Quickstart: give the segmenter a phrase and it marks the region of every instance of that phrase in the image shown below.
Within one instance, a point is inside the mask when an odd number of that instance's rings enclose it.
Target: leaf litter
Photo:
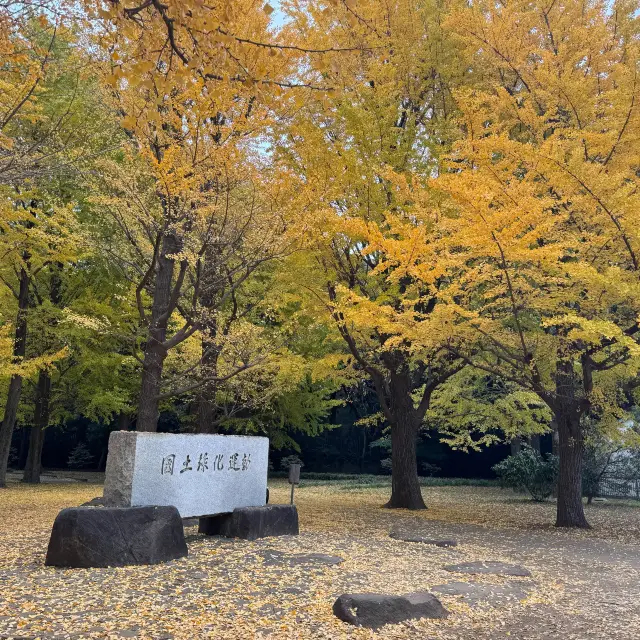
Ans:
[[[44,566],[47,542],[54,518],[63,507],[80,505],[100,492],[96,485],[50,485],[31,486],[13,485],[0,493],[0,638],[145,638],[162,639],[213,638],[352,639],[449,638],[548,638],[562,633],[563,638],[636,638],[640,622],[640,556],[633,547],[640,541],[640,509],[628,504],[599,504],[588,508],[587,514],[594,527],[591,531],[559,531],[552,528],[554,504],[538,505],[493,488],[441,487],[427,489],[428,511],[414,512],[382,509],[388,489],[353,490],[330,486],[300,488],[297,495],[302,535],[263,539],[252,542],[201,536],[193,526],[186,529],[190,557],[160,565],[120,568],[63,570]],[[515,581],[527,591],[524,598],[500,598],[468,604],[461,595],[438,595],[451,614],[447,620],[419,620],[388,626],[376,632],[347,625],[334,618],[331,605],[339,594],[349,592],[375,592],[402,594],[465,581],[502,593]],[[523,565],[533,573],[531,579],[497,575],[468,575],[447,572],[444,566],[477,561],[496,561]],[[398,541],[388,536],[395,525],[432,537],[443,536],[457,538],[459,547],[442,547]],[[287,502],[288,485],[278,481],[271,484],[272,502]],[[324,556],[344,558],[339,564],[321,561]]]

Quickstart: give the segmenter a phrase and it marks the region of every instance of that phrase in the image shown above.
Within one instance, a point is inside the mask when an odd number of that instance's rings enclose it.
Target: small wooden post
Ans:
[[[291,494],[290,503],[294,505],[294,493],[295,485],[300,483],[300,474],[301,464],[291,464],[289,468],[289,482],[291,485]]]

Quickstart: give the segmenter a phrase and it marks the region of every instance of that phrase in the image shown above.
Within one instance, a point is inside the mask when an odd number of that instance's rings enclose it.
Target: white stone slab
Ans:
[[[261,506],[266,503],[269,440],[264,437],[214,435],[204,434],[164,434],[117,431],[110,434],[104,491],[105,505],[113,506],[174,505],[183,518],[229,512],[238,507]]]

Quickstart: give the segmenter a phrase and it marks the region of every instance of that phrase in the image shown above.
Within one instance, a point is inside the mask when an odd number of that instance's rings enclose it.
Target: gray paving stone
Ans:
[[[444,569],[451,572],[475,574],[489,574],[504,575],[524,577],[531,577],[530,571],[522,566],[505,563],[497,561],[482,561],[478,562],[468,562],[445,566]]]

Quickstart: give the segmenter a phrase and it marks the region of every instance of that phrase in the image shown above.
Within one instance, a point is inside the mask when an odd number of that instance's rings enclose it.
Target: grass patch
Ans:
[[[320,486],[333,487],[344,490],[385,488],[391,486],[391,476],[364,474],[352,474],[303,472],[301,476],[301,486],[311,487]],[[420,477],[420,483],[422,487],[464,486],[487,487],[498,487],[497,480],[466,478]],[[288,474],[280,473],[274,473],[270,475],[270,479],[286,478]]]

